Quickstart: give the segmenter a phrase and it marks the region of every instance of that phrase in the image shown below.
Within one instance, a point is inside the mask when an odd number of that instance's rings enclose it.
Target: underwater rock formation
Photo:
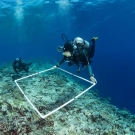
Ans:
[[[1,134],[5,132],[10,135],[10,134],[15,135],[135,135],[135,116],[125,109],[121,110],[114,106],[109,103],[110,98],[104,99],[98,96],[97,90],[93,89],[89,91],[74,101],[53,114],[42,120],[39,115],[35,112],[26,100],[15,84],[10,74],[14,72],[11,67],[11,63],[6,63],[8,64],[1,65],[0,70],[1,68],[0,79],[1,79],[0,84],[0,132]],[[19,84],[24,91],[24,92],[36,107],[41,113],[46,114],[51,111],[55,109],[64,103],[68,101],[77,95],[84,90],[87,86],[82,84],[82,82],[70,76],[60,72],[59,70],[55,69],[55,70],[32,77],[25,80],[19,81]],[[53,66],[53,65],[47,61],[45,62],[40,62],[34,62],[28,74],[30,74],[44,70]],[[24,77],[26,74],[21,73]]]

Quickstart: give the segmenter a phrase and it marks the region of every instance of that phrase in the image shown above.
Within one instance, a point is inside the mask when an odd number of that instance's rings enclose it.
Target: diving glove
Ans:
[[[51,67],[54,68],[54,69],[58,67],[56,66]]]
[[[59,63],[58,64],[52,67],[52,68],[56,68],[60,66]]]
[[[93,83],[97,83],[97,80],[94,78],[94,74],[92,74],[90,75],[90,79]]]
[[[63,48],[62,46],[58,46],[57,49],[58,52],[60,52],[64,49]]]
[[[97,40],[98,38],[99,37],[94,37],[90,40]]]

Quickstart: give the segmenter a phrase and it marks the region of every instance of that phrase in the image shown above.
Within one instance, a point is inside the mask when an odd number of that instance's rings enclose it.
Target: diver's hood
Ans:
[[[18,61],[21,59],[17,58],[14,60]]]
[[[64,44],[63,51],[63,52],[68,51],[72,53],[73,51],[73,47],[71,43],[72,42],[67,42]]]

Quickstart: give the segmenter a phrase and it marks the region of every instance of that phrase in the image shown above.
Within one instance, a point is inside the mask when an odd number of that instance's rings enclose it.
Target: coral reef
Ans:
[[[73,102],[62,108],[60,110],[49,116],[45,119],[41,119],[37,113],[33,110],[17,87],[11,77],[14,73],[11,67],[11,63],[4,63],[0,68],[0,105],[0,135],[4,134],[11,135],[135,135],[135,116],[125,109],[121,110],[114,106],[109,103],[110,98],[104,99],[98,96],[98,91],[95,89],[93,89],[83,95]],[[51,111],[55,109],[64,103],[68,101],[74,97],[88,87],[88,85],[83,85],[81,81],[74,78],[56,69],[53,71],[51,71],[28,78],[18,82],[20,86],[31,101],[42,114],[46,114]],[[35,61],[31,67],[29,73],[30,74],[52,67],[53,65],[47,61]],[[26,72],[22,72],[20,77],[26,76]]]
[[[10,125],[6,123],[2,122],[0,122],[0,130],[2,130],[4,132],[8,132],[10,129]]]

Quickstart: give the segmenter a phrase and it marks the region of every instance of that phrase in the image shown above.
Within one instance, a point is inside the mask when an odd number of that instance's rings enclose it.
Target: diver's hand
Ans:
[[[91,39],[97,40],[98,38],[99,37],[94,37]]]
[[[96,84],[97,82],[97,81],[94,77],[94,75],[91,75],[90,78],[91,81]]]
[[[51,67],[54,68],[54,69],[58,67],[56,66]]]
[[[53,68],[58,68],[60,66],[59,63],[58,64],[52,67]]]
[[[57,49],[58,52],[60,52],[64,49],[63,48],[62,46],[58,46]]]
[[[98,38],[99,37],[94,37],[90,40],[97,40]]]

